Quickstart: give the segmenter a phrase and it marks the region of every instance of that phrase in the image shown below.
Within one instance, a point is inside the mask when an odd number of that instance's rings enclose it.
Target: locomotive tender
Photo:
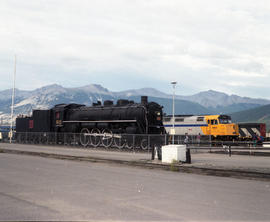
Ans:
[[[163,107],[154,102],[148,102],[147,96],[141,96],[141,103],[134,103],[133,101],[125,100],[118,100],[114,106],[113,101],[106,100],[102,106],[100,101],[88,107],[84,105],[76,104],[59,104],[48,110],[33,110],[33,115],[28,117],[22,116],[17,117],[16,122],[16,133],[18,134],[26,132],[39,133],[37,132],[47,133],[51,132],[60,133],[79,133],[80,137],[79,142],[85,146],[89,145],[98,146],[101,144],[106,147],[114,146],[121,148],[125,146],[131,146],[131,141],[128,141],[127,137],[121,136],[124,134],[164,134],[164,129],[162,119],[163,115],[162,110]],[[145,142],[141,136],[140,145]]]

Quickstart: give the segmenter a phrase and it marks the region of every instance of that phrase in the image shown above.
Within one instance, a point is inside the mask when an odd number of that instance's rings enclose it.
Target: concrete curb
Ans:
[[[270,152],[259,152],[255,150],[256,151],[251,150],[253,151],[239,151],[235,150],[237,151],[231,151],[231,155],[242,155],[257,156],[270,156]],[[211,153],[222,154],[227,154],[228,156],[228,152],[222,151],[211,151]]]
[[[24,151],[0,148],[0,153],[17,154],[35,156],[65,160],[82,161],[101,163],[119,164],[123,165],[153,169],[159,169],[178,172],[199,174],[202,175],[216,176],[237,178],[242,179],[261,180],[266,181],[270,181],[270,174],[267,173],[250,171],[231,169],[221,169],[204,167],[190,166],[177,163],[168,164],[164,164],[157,162],[148,160],[132,161],[120,160],[94,157],[76,156],[48,153],[40,152]]]

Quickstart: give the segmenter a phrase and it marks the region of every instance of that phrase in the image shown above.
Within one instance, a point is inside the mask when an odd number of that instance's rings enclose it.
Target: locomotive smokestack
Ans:
[[[141,96],[141,104],[146,105],[148,102],[148,97],[146,96]]]

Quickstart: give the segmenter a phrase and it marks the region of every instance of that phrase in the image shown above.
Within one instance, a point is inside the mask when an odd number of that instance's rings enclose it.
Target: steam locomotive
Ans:
[[[162,121],[163,116],[162,109],[163,107],[154,102],[148,102],[147,96],[141,96],[141,103],[134,103],[134,101],[119,99],[116,104],[109,100],[104,101],[103,106],[100,101],[88,107],[84,105],[76,104],[59,104],[48,110],[34,110],[32,116],[18,116],[16,119],[16,134],[22,137],[23,133],[28,133],[27,137],[32,136],[31,140],[37,140],[34,135],[37,133],[42,133],[43,137],[47,137],[47,134],[52,132],[58,135],[55,140],[60,141],[64,141],[65,139],[63,135],[69,133],[75,133],[79,134],[78,142],[84,146],[92,145],[96,147],[97,146],[102,145],[106,147],[114,146],[121,148],[125,146],[129,148],[134,145],[138,145],[145,149],[147,141],[143,135],[154,134],[162,134],[165,132]],[[142,135],[134,141],[134,137],[127,136],[131,134]]]

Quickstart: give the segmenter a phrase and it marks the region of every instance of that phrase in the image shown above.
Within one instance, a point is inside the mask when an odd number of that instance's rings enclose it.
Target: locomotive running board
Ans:
[[[63,123],[104,123],[108,122],[113,123],[118,123],[133,122],[137,122],[137,120],[103,120],[99,121],[63,121]]]
[[[99,133],[83,133],[84,136],[96,136],[94,137],[98,136],[106,138],[110,137],[108,138],[121,138],[123,137],[119,134],[115,134],[103,133],[97,134]]]

